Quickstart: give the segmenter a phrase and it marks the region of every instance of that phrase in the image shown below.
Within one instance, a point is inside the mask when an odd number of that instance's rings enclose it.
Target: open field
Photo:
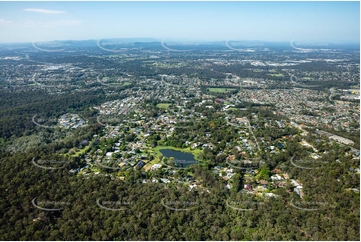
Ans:
[[[156,105],[158,106],[156,107],[166,109],[172,104],[168,103],[160,103]]]
[[[83,148],[75,152],[72,156],[75,157],[79,156],[83,154],[84,154],[89,151],[90,147],[90,145],[86,146]]]
[[[303,77],[304,80],[313,80],[313,78],[311,77]]]
[[[276,77],[284,77],[284,75],[282,74],[268,74],[268,75]]]
[[[109,82],[105,84],[112,85],[127,86],[128,86],[132,83],[130,82],[126,81],[124,82]]]
[[[209,92],[220,93],[224,93],[234,91],[238,89],[234,88],[209,88],[207,89]]]

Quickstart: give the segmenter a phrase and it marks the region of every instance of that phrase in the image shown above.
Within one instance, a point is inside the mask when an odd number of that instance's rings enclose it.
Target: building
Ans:
[[[136,165],[137,168],[141,168],[146,164],[142,161],[139,161]]]
[[[345,138],[335,135],[333,135],[328,138],[331,139],[347,145],[354,145],[354,142],[352,140]]]
[[[151,170],[156,170],[160,168],[161,168],[162,165],[160,164],[154,164],[151,168]]]
[[[245,186],[244,184],[244,189],[247,191],[253,191],[253,188],[251,184],[246,184]]]

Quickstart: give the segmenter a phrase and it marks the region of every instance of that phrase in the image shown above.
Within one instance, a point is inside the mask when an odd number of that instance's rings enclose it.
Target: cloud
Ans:
[[[48,27],[67,26],[79,26],[83,24],[83,21],[79,20],[67,20],[49,21],[38,21],[28,20],[23,23],[24,26],[31,27]]]
[[[47,14],[62,14],[67,12],[64,11],[53,10],[43,9],[22,9],[25,11],[31,12],[35,12]]]
[[[0,24],[9,24],[12,22],[10,20],[0,19]]]

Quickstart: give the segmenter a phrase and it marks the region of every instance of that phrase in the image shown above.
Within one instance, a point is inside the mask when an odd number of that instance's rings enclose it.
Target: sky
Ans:
[[[342,42],[360,42],[360,2],[279,2],[6,2],[0,1],[0,39],[1,43],[64,40],[79,40],[113,38],[154,38],[158,40],[169,39],[178,39],[194,41],[253,40],[266,41],[324,41],[341,43]]]

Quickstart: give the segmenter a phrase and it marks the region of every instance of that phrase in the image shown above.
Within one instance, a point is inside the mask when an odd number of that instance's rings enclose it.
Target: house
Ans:
[[[235,173],[227,173],[226,177],[229,179],[232,178],[233,175],[235,175]]]
[[[273,197],[276,198],[280,196],[273,193],[264,193],[264,196],[267,198]]]
[[[359,189],[355,188],[351,188],[352,191],[354,192],[359,193]]]
[[[295,193],[301,197],[301,190],[298,188],[294,188],[294,192],[297,192]]]
[[[215,102],[218,103],[222,103],[226,102],[226,100],[222,99],[215,99]]]
[[[151,170],[156,170],[162,167],[162,165],[160,164],[154,164],[151,168]]]
[[[161,178],[160,180],[164,183],[170,183],[170,180],[165,178]]]
[[[302,185],[299,184],[296,180],[292,179],[290,180],[291,182],[296,188],[301,189],[303,188]]]
[[[197,186],[196,184],[191,184],[193,185],[189,185],[189,191],[192,191],[194,187],[195,190]]]
[[[222,168],[221,166],[215,166],[214,169],[219,170],[223,169]]]
[[[275,169],[270,172],[274,173],[282,173],[282,171],[278,169]]]
[[[232,173],[233,171],[232,167],[231,169],[226,169],[226,173]]]
[[[146,164],[142,161],[139,161],[136,165],[137,168],[141,168]]]
[[[235,155],[231,155],[227,158],[231,161],[234,160],[236,158]]]
[[[317,154],[313,153],[311,155],[310,153],[310,157],[316,160],[322,157]]]
[[[245,186],[244,184],[244,189],[247,191],[253,191],[253,188],[251,184],[246,184]]]
[[[285,187],[286,186],[286,182],[284,181],[279,182],[275,183],[278,187]]]
[[[279,181],[283,179],[280,175],[276,174],[276,175],[271,176],[271,179],[274,181]]]
[[[248,120],[245,118],[236,118],[236,119],[239,124],[248,124]]]
[[[193,144],[192,144],[191,148],[193,149],[197,148],[199,144],[195,143]]]
[[[248,174],[250,174],[254,175],[255,173],[255,171],[251,169],[250,170],[246,170],[247,175]]]
[[[262,186],[257,186],[256,190],[262,192],[260,191],[265,191],[268,189]]]
[[[267,185],[268,183],[268,181],[262,179],[262,180],[259,181],[259,183],[263,185]]]
[[[73,169],[69,170],[69,172],[74,173],[75,173],[75,174],[79,172],[79,169]]]

